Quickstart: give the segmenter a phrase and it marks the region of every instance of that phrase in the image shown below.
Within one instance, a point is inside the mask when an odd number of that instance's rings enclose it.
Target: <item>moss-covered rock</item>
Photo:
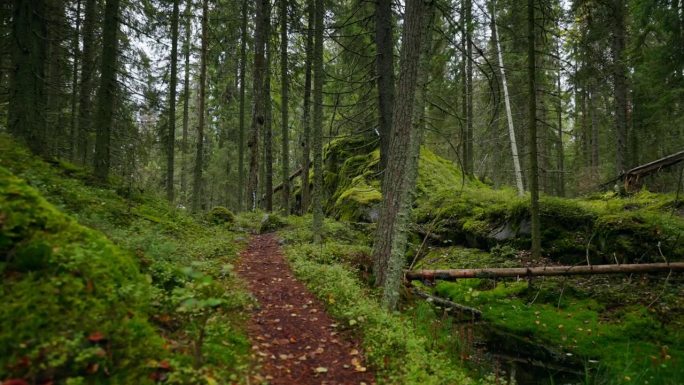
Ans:
[[[146,319],[152,289],[146,278],[140,273],[133,257],[120,249],[99,233],[84,227],[60,212],[23,181],[0,166],[0,273],[2,280],[0,293],[0,378],[31,378],[62,383],[69,378],[88,377],[88,381],[116,383],[146,383],[151,370],[146,366],[149,360],[161,358],[164,354],[161,339]]]
[[[283,227],[286,223],[281,217],[274,213],[266,213],[262,215],[259,227],[259,233],[261,234],[271,232],[279,229]]]
[[[213,207],[207,215],[207,219],[212,223],[217,224],[229,224],[235,222],[235,215],[228,209],[222,206]]]
[[[593,263],[612,262],[617,258],[621,262],[662,260],[661,251],[671,259],[684,259],[684,242],[679,241],[679,236],[684,230],[684,219],[676,211],[679,204],[672,195],[643,192],[623,198],[612,193],[595,195],[580,199],[569,199],[542,195],[540,202],[543,245],[545,254],[566,264],[586,259],[587,250]],[[512,188],[496,190],[473,178],[466,178],[456,165],[423,147],[420,154],[414,215],[418,230],[429,234],[433,244],[460,244],[476,248],[487,249],[504,243],[517,248],[528,248],[530,243],[530,212],[528,195],[520,198]],[[377,219],[382,198],[380,191],[379,152],[371,139],[360,137],[345,137],[331,142],[326,148],[326,192],[329,196],[326,211],[337,219],[354,222],[373,222]]]

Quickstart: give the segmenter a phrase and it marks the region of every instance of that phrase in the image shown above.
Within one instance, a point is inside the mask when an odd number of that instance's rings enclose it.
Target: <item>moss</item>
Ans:
[[[104,379],[110,376],[113,383],[145,383],[150,370],[145,361],[164,357],[161,340],[146,319],[152,288],[140,272],[132,256],[118,248],[103,236],[78,224],[48,203],[33,189],[4,169],[0,168],[0,255],[4,256],[0,265],[3,278],[0,313],[0,378],[36,377],[63,381],[68,378],[82,376]],[[88,339],[94,332],[103,335],[107,342],[103,345]]]
[[[217,224],[232,224],[235,220],[235,215],[231,211],[226,208],[221,206],[218,206],[211,209],[207,216],[208,220],[212,223]]]

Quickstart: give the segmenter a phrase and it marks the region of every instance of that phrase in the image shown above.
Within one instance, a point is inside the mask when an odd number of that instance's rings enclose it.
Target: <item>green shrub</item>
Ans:
[[[216,224],[224,224],[228,223],[229,224],[235,222],[235,215],[228,209],[222,206],[218,206],[211,209],[207,215],[209,222]]]

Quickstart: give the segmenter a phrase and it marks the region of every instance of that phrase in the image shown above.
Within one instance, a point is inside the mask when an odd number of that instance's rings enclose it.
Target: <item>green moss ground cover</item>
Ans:
[[[244,332],[242,310],[250,300],[232,273],[232,265],[245,234],[231,230],[230,220],[216,225],[196,219],[179,210],[171,209],[161,198],[123,188],[95,185],[84,170],[67,163],[48,163],[32,156],[6,136],[0,136],[0,270],[2,276],[0,318],[0,379],[25,378],[32,381],[51,380],[61,383],[150,383],[161,380],[171,384],[201,384],[232,383],[244,379],[249,369],[249,343]]]
[[[684,376],[682,361],[684,360],[684,295],[681,278],[660,276],[608,277],[598,277],[534,279],[531,285],[525,280],[520,281],[510,280],[466,279],[454,282],[438,281],[432,288],[416,283],[424,289],[430,289],[437,295],[481,310],[485,320],[499,330],[524,338],[535,344],[547,347],[562,356],[570,355],[593,372],[591,383],[621,384],[625,383],[678,384]],[[454,247],[434,249],[418,264],[418,268],[448,268],[505,267],[522,266],[517,255],[499,251],[491,254],[476,250]]]

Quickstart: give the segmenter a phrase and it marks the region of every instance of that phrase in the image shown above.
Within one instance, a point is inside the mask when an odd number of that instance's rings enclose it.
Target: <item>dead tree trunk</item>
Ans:
[[[675,262],[671,263],[631,264],[564,266],[552,266],[521,268],[493,268],[471,269],[431,270],[419,270],[406,272],[405,276],[407,280],[453,280],[465,278],[490,278],[513,277],[556,276],[611,274],[649,273],[668,272],[672,271],[677,272],[684,271],[684,262]]]

